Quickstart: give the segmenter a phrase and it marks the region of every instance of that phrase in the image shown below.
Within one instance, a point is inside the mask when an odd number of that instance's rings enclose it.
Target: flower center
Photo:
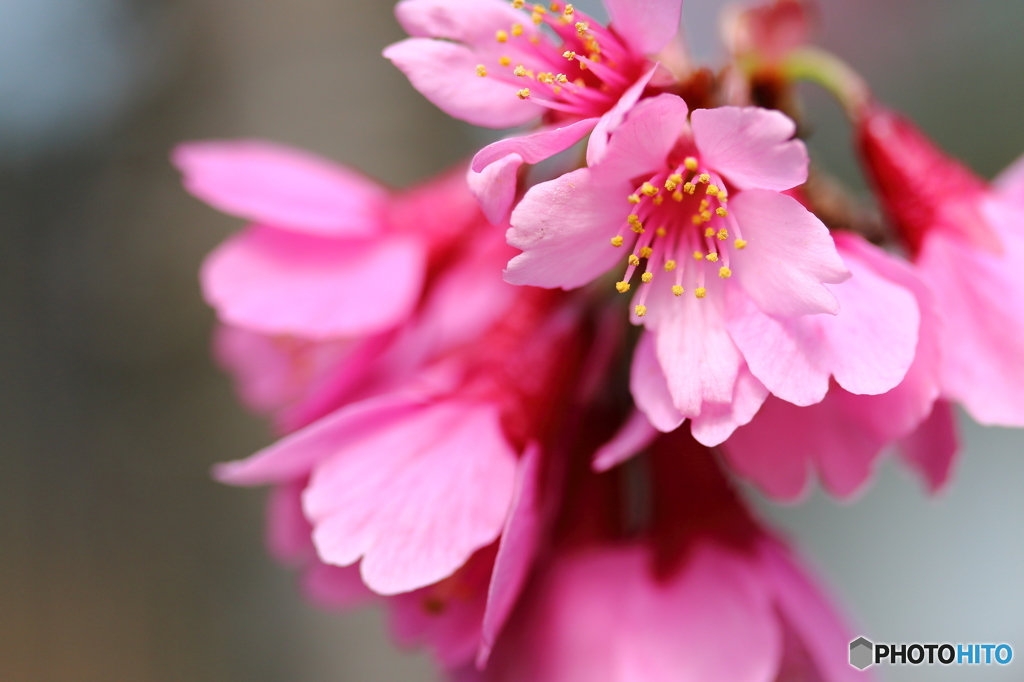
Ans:
[[[518,23],[497,31],[495,38],[498,43],[508,47],[507,54],[499,55],[493,64],[477,64],[477,75],[520,85],[517,96],[556,111],[587,117],[595,112],[603,113],[636,79],[629,77],[639,75],[639,66],[629,51],[615,35],[570,4],[552,3],[548,6],[513,0],[512,6],[530,13],[531,22],[536,26],[547,25],[561,42],[558,46],[543,37],[539,31]]]
[[[618,234],[610,240],[613,247],[620,248],[630,239],[635,239],[624,278],[615,285],[620,294],[630,291],[632,278],[644,263],[640,279],[642,289],[634,312],[641,317],[647,314],[646,298],[656,278],[659,285],[668,286],[676,297],[681,296],[691,286],[696,299],[707,297],[707,270],[717,268],[717,276],[723,279],[731,277],[730,248],[743,249],[748,244],[742,237],[738,224],[727,208],[728,195],[723,181],[718,175],[702,167],[696,157],[688,157],[673,170],[657,174],[641,185],[627,200],[632,209]]]

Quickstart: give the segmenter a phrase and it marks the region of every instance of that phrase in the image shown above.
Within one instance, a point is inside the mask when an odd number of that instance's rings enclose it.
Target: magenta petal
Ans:
[[[365,586],[361,578],[358,567],[354,566],[343,567],[333,566],[314,561],[302,576],[302,590],[306,597],[318,607],[329,609],[350,609],[365,605],[373,601],[377,596]]]
[[[410,38],[387,47],[384,53],[409,79],[414,87],[430,101],[451,116],[475,125],[492,128],[507,128],[524,124],[539,117],[543,111],[542,107],[527,100],[520,100],[516,95],[519,88],[513,83],[508,83],[489,77],[480,77],[476,70],[480,58],[469,48],[460,44],[426,38]]]
[[[751,422],[770,393],[751,373],[745,365],[738,374],[731,402],[727,403],[713,403],[705,402],[701,409],[700,415],[691,419],[691,433],[696,440],[707,447],[714,447],[726,441],[737,428]]]
[[[777,500],[794,502],[806,493],[810,479],[810,463],[807,447],[793,447],[794,443],[802,445],[809,414],[781,400],[769,397],[755,418],[748,424],[737,429],[722,446],[722,451],[731,469],[754,483],[768,495]]]
[[[665,94],[640,101],[630,110],[624,122],[611,134],[608,144],[600,161],[593,169],[595,176],[602,183],[634,178],[666,167],[668,157],[686,126],[687,106],[681,98],[674,95]]]
[[[667,433],[673,431],[681,425],[685,418],[673,403],[665,375],[656,357],[654,335],[650,332],[644,332],[634,351],[631,369],[630,382],[631,393],[638,410],[644,413],[651,425],[661,432]]]
[[[899,447],[904,460],[924,481],[930,493],[934,494],[943,489],[950,479],[952,471],[959,449],[959,439],[957,433],[956,419],[952,406],[947,401],[936,401],[929,417],[921,423],[913,433],[900,440]]]
[[[497,141],[485,147],[474,156],[471,167],[474,172],[481,172],[489,165],[504,158],[509,154],[518,154],[524,163],[535,164],[567,149],[578,142],[594,129],[600,119],[588,118],[560,127],[548,127],[526,135],[520,135]]]
[[[610,22],[616,33],[624,39],[632,50],[640,54],[652,54],[658,52],[680,31],[682,0],[603,0],[610,16]]]
[[[304,478],[276,486],[271,490],[267,501],[266,514],[266,541],[269,551],[274,558],[281,562],[290,563],[311,558],[315,554],[311,539],[312,527],[303,514],[301,503],[301,495],[306,483]]]
[[[205,298],[225,323],[267,334],[286,334],[313,340],[370,334],[391,327],[409,316],[419,297],[424,275],[426,253],[423,245],[413,238],[399,237],[369,241],[355,241],[328,239],[255,226],[231,237],[208,256],[202,267],[201,278]]]
[[[659,68],[656,64],[645,73],[632,85],[625,91],[614,106],[601,116],[591,135],[588,145],[586,158],[588,166],[592,167],[596,165],[603,159],[606,152],[610,135],[621,125],[624,119],[640,98],[645,88]]]
[[[796,131],[795,123],[781,112],[753,107],[725,107],[695,110],[691,117],[694,139],[704,166],[720,173],[740,189],[757,188],[780,191],[790,189],[806,182],[809,159],[803,142],[792,139]]]
[[[367,236],[379,233],[384,229],[381,219],[387,193],[374,182],[350,170],[314,155],[279,145],[253,140],[196,142],[180,145],[174,151],[172,159],[184,176],[184,185],[191,194],[224,212],[275,227],[324,236]]]
[[[395,8],[395,15],[401,25],[410,36],[451,40],[473,46],[489,47],[495,43],[495,32],[500,29],[508,30],[513,23],[524,23],[524,31],[531,31],[522,38],[526,40],[536,30],[523,21],[523,15],[501,0],[402,0]]]
[[[505,277],[507,282],[550,288],[572,289],[588,283],[610,269],[625,256],[622,250],[611,246],[610,239],[617,234],[625,219],[624,199],[632,189],[624,180],[610,185],[596,184],[590,169],[579,169],[553,180],[536,185],[529,190],[514,210],[506,237],[509,244],[524,251],[509,262]]]
[[[825,225],[792,197],[766,190],[756,189],[738,193],[729,203],[729,212],[735,216],[747,246],[732,251],[734,277],[760,309],[769,314],[790,316],[817,313],[835,313],[839,310],[836,298],[824,284],[843,282],[849,274]]]
[[[484,214],[492,224],[499,225],[505,221],[514,201],[517,188],[517,173],[524,160],[519,154],[511,153],[484,167],[480,173],[470,170],[467,174],[467,183],[471,192],[476,198]]]
[[[447,402],[427,407],[343,447],[315,468],[304,496],[305,513],[315,526],[313,541],[323,562],[345,566],[362,558],[361,573],[368,587],[381,594],[397,594],[432,584],[454,573],[476,550],[493,542],[501,531],[513,497],[516,457],[503,436],[497,408],[491,405]]]
[[[516,478],[516,487],[509,514],[503,530],[488,592],[486,609],[483,621],[480,646],[476,661],[477,667],[483,669],[498,637],[517,601],[531,569],[538,547],[542,525],[540,488],[541,450],[535,443],[530,445],[520,460]]]
[[[595,452],[592,463],[593,470],[600,472],[610,469],[627,460],[647,448],[659,434],[659,430],[654,427],[643,412],[639,410],[634,410],[612,438]]]

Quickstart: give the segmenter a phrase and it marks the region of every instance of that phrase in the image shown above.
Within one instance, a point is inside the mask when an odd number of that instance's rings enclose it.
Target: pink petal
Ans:
[[[420,405],[422,398],[405,394],[391,394],[349,405],[318,421],[284,438],[246,459],[219,464],[214,467],[214,476],[218,481],[232,485],[249,486],[288,482],[308,475],[317,463],[332,456],[340,449],[377,429],[384,429],[407,416]]]
[[[612,468],[625,461],[647,448],[659,434],[659,430],[654,427],[643,412],[639,410],[634,410],[612,438],[595,452],[592,463],[592,467],[594,471],[602,472]],[[667,398],[667,386],[664,392]],[[680,418],[676,425],[683,420]],[[671,402],[667,404],[671,409]],[[648,352],[653,359],[653,354]]]
[[[363,583],[357,566],[341,567],[333,566],[314,561],[302,576],[302,591],[309,600],[318,607],[328,609],[350,609],[363,606],[375,600],[377,596],[367,588]]]
[[[1005,199],[1015,202],[1020,205],[1024,205],[1024,156],[1022,156],[1000,174],[993,183],[999,194]]]
[[[313,539],[323,562],[347,566],[362,557],[361,573],[368,587],[383,595],[410,591],[441,580],[463,565],[473,552],[493,542],[500,533],[513,496],[517,457],[504,438],[496,406],[448,402],[426,407],[396,422],[336,449],[334,455],[316,466],[304,497],[305,511],[315,528]]]
[[[516,136],[500,140],[485,147],[474,156],[471,166],[472,170],[479,173],[487,167],[513,153],[519,155],[524,163],[535,164],[569,148],[591,132],[600,120],[596,118],[588,118],[560,127],[550,126],[529,134]]]
[[[753,107],[738,107],[726,106],[713,109],[702,109],[694,111],[691,118],[695,143],[700,153],[700,161],[706,167],[720,173],[740,189],[757,188],[780,191],[790,189],[806,182],[809,161],[803,141],[792,139],[796,131],[796,124],[781,112]]]
[[[500,225],[507,217],[515,198],[517,187],[517,173],[524,160],[519,154],[512,153],[484,167],[480,173],[470,170],[467,174],[467,182],[470,190],[477,200],[488,221],[495,225]]]
[[[480,77],[475,70],[481,58],[465,45],[426,38],[411,38],[389,46],[384,52],[384,56],[392,61],[409,79],[414,87],[430,101],[451,116],[475,125],[492,128],[506,128],[521,125],[538,118],[544,110],[541,106],[517,97],[517,84],[504,82],[492,77]]]
[[[588,144],[586,161],[588,166],[593,167],[601,161],[606,153],[610,135],[622,124],[623,120],[640,98],[644,90],[655,74],[659,67],[656,65],[643,74],[636,82],[627,89],[612,108],[600,117],[599,121],[592,133]]]
[[[642,54],[653,54],[661,50],[680,31],[682,0],[605,0],[605,5],[610,16],[610,24],[635,52]]]
[[[395,15],[401,25],[410,36],[443,39],[464,43],[473,46],[489,47],[494,44],[496,31],[500,29],[508,30],[513,23],[522,23],[525,31],[524,40],[536,30],[524,20],[523,13],[516,11],[506,2],[499,0],[403,0],[395,7]]]
[[[413,238],[397,237],[368,241],[335,240],[305,235],[264,227],[253,227],[230,238],[207,257],[200,272],[205,298],[225,323],[262,333],[293,335],[312,340],[371,334],[399,323],[410,314],[420,295],[424,273],[426,255],[422,244]]]
[[[270,492],[266,507],[266,541],[269,551],[274,558],[282,562],[291,563],[310,558],[315,555],[311,539],[312,528],[302,512],[301,495],[307,481],[303,478],[276,486]]]
[[[900,440],[899,447],[904,460],[924,481],[930,493],[934,494],[942,490],[949,481],[959,449],[956,421],[952,406],[946,401],[937,401],[930,416],[918,426],[917,430]]]
[[[381,217],[388,194],[374,182],[350,170],[314,155],[279,145],[255,140],[198,142],[178,145],[171,159],[184,175],[183,184],[191,194],[224,212],[275,227],[321,236],[350,237],[374,235],[385,230]]]
[[[686,128],[686,121],[688,110],[686,103],[679,96],[665,94],[639,101],[629,112],[624,122],[612,133],[607,146],[599,162],[594,168],[595,178],[599,175],[601,184],[631,179],[643,175],[649,175],[666,167],[669,154]]]
[[[726,441],[737,428],[750,422],[764,403],[769,394],[767,389],[751,374],[748,368],[744,365],[738,374],[731,402],[725,403],[705,402],[701,409],[701,414],[691,419],[691,433],[696,440],[705,446],[714,447]]]
[[[630,378],[630,388],[636,406],[657,430],[665,433],[672,432],[681,425],[685,418],[674,405],[668,387],[667,380],[656,355],[654,336],[652,332],[644,332],[635,348],[632,362]]]
[[[539,544],[542,527],[540,479],[541,469],[541,449],[533,443],[520,459],[516,479],[516,487],[509,514],[504,526],[488,592],[480,644],[476,659],[476,666],[481,669],[485,666],[496,641],[516,604],[533,564]]]
[[[755,189],[738,193],[729,203],[729,213],[735,216],[747,245],[744,249],[731,251],[734,277],[763,312],[788,316],[839,311],[835,297],[823,283],[840,283],[849,277],[828,230],[821,221],[791,197],[767,190]]]
[[[572,289],[588,283],[610,269],[624,257],[622,250],[611,246],[610,239],[617,234],[625,220],[624,199],[633,189],[624,181],[607,185],[596,183],[589,169],[579,169],[553,180],[536,185],[529,190],[514,210],[506,237],[509,244],[524,251],[509,262],[505,277],[507,282],[550,288]]]

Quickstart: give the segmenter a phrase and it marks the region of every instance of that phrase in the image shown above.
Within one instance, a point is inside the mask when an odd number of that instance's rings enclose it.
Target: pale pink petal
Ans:
[[[354,237],[378,234],[386,229],[381,217],[388,193],[374,182],[350,170],[314,155],[280,145],[254,140],[197,142],[178,145],[171,159],[184,175],[183,183],[190,193],[221,211],[267,225],[321,236]]]
[[[579,169],[553,180],[536,185],[529,190],[514,210],[506,237],[509,244],[524,251],[509,262],[505,277],[507,282],[550,288],[572,289],[584,285],[603,274],[625,257],[623,251],[612,246],[610,240],[625,222],[624,199],[633,189],[624,181],[607,185],[595,183],[590,169]]]
[[[525,40],[536,32],[521,12],[514,10],[509,3],[501,0],[402,0],[395,8],[395,15],[401,25],[410,36],[443,39],[464,43],[471,46],[488,47],[495,44],[495,32],[500,29],[508,30],[514,22],[523,24]]]
[[[304,595],[317,607],[329,609],[351,609],[366,605],[380,598],[364,585],[357,566],[340,567],[324,564],[316,560],[303,574],[301,584]]]
[[[315,468],[304,497],[305,512],[315,527],[313,538],[322,561],[336,565],[349,565],[362,557],[361,573],[368,587],[381,594],[394,594],[413,590],[444,579],[462,566],[474,551],[493,542],[499,535],[512,500],[517,458],[503,436],[497,409],[492,405],[447,402],[424,408],[395,423],[348,444]]]
[[[421,405],[423,397],[404,394],[391,394],[349,405],[306,427],[289,435],[246,459],[216,465],[213,470],[214,478],[230,485],[249,486],[288,482],[308,475],[316,464],[377,429],[385,429],[404,418]]]
[[[847,628],[831,605],[833,600],[808,578],[799,561],[784,547],[772,540],[766,540],[761,543],[761,559],[774,589],[776,603],[780,614],[796,634],[811,660],[822,682],[866,682],[873,679],[869,671],[860,671],[850,666],[845,653],[854,634]]]
[[[270,335],[283,334],[318,340],[375,333],[403,321],[410,313],[419,298],[423,280],[426,254],[423,245],[415,238],[397,237],[367,241],[355,241],[328,239],[256,226],[231,237],[208,256],[202,267],[201,278],[205,298],[225,323]]]
[[[741,189],[757,188],[780,191],[790,189],[806,182],[809,161],[803,141],[792,139],[796,131],[796,125],[790,118],[778,111],[752,107],[725,107],[695,110],[691,117],[694,139],[699,152],[702,165],[724,175],[727,180]]]
[[[410,38],[387,47],[384,53],[409,79],[414,87],[430,101],[451,116],[475,125],[493,128],[507,128],[524,124],[539,117],[544,110],[541,106],[517,97],[518,86],[492,77],[481,77],[476,73],[480,58],[469,48],[460,44],[426,38]]]
[[[301,496],[307,481],[303,478],[276,486],[270,492],[266,506],[266,543],[271,556],[284,563],[294,563],[312,558],[315,554],[311,538],[312,527],[302,513]]]
[[[550,126],[529,134],[511,137],[493,143],[485,147],[474,156],[471,167],[474,172],[482,172],[487,166],[504,158],[509,154],[518,154],[525,163],[535,164],[567,149],[578,142],[594,129],[600,119],[588,118],[570,124],[558,127]]]
[[[649,307],[657,313],[648,325],[654,335],[656,355],[663,371],[674,406],[683,415],[691,418],[700,415],[703,403],[727,403],[731,401],[743,358],[726,329],[724,287],[710,280],[707,284],[707,298],[700,299],[688,294],[675,298],[667,287],[657,287],[652,291]]]
[[[477,200],[483,213],[492,224],[499,225],[506,219],[514,201],[517,188],[517,173],[524,160],[519,154],[511,153],[484,167],[480,173],[470,170],[467,174],[467,183],[470,190]]]
[[[611,25],[635,52],[642,54],[654,54],[663,48],[680,31],[682,0],[605,0],[605,5],[610,16]]]
[[[595,453],[592,462],[592,469],[601,473],[625,461],[647,448],[659,434],[659,430],[653,426],[645,414],[639,410],[633,410],[611,440],[602,445]],[[663,394],[668,397],[667,386]],[[668,407],[674,411],[669,401]],[[648,351],[652,358],[654,354]],[[682,421],[681,417],[676,425]]]
[[[807,427],[812,424],[809,408],[799,408],[771,396],[765,402],[755,418],[748,424],[739,428],[722,445],[722,451],[731,469],[751,481],[768,495],[777,500],[791,502],[800,499],[807,491],[811,464],[808,453],[816,447],[817,429],[812,434]],[[836,437],[841,440],[846,432],[840,431]]]
[[[761,189],[738,192],[729,203],[729,211],[737,220],[747,247],[731,251],[733,276],[762,311],[771,314],[788,316],[819,313],[837,313],[839,304],[824,283],[841,283],[850,276],[836,250],[833,240],[824,224],[792,197]]]
[[[934,231],[927,236],[917,263],[922,276],[935,293],[947,322],[942,339],[943,359],[942,381],[945,395],[963,405],[974,419],[986,425],[1024,426],[1024,386],[1020,368],[1024,366],[1024,277],[1020,277],[1024,253],[1011,251],[998,255],[974,248],[958,239]]]
[[[751,373],[745,365],[738,374],[731,402],[725,403],[705,402],[701,409],[701,414],[691,419],[691,433],[696,440],[705,446],[714,447],[726,441],[737,428],[750,422],[764,403],[769,394],[767,389]]]
[[[872,475],[882,449],[890,440],[887,434],[871,428],[869,422],[876,413],[870,400],[833,387],[821,403],[804,408],[791,407],[800,410],[806,420],[805,433],[792,441],[792,448],[813,460],[824,488],[837,497],[843,499],[852,497],[864,489]],[[790,440],[783,435],[782,441]]]
[[[610,135],[620,126],[626,116],[640,98],[644,90],[660,67],[656,65],[643,74],[636,82],[627,89],[612,108],[602,115],[589,140],[586,159],[587,165],[593,167],[603,159],[606,152]]]
[[[936,401],[929,417],[921,423],[915,431],[899,441],[899,447],[904,461],[922,478],[931,494],[939,492],[949,482],[959,449],[956,420],[952,407],[947,401]]]
[[[516,480],[516,487],[510,510],[501,537],[487,596],[487,601],[476,664],[481,669],[485,666],[496,641],[516,604],[533,564],[538,548],[544,520],[542,516],[540,483],[541,467],[541,451],[538,445],[531,444],[520,459]]]
[[[679,96],[664,94],[638,102],[629,112],[624,122],[612,133],[599,163],[594,166],[593,171],[601,184],[626,180],[666,168],[668,156],[686,127],[688,109],[686,103]]]
[[[649,421],[657,430],[667,433],[673,431],[681,425],[685,418],[674,405],[665,374],[657,358],[653,333],[648,331],[643,333],[634,351],[631,368],[630,381],[631,394],[639,411],[643,412]]]
[[[1019,204],[1024,205],[1024,156],[1019,158],[998,176],[993,183],[994,186],[1002,197]]]

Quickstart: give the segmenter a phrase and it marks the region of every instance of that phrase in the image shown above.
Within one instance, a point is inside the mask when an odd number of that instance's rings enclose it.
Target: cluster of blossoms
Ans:
[[[943,153],[908,121],[879,104],[855,73],[807,41],[810,12],[797,0],[731,11],[722,24],[733,61],[718,72],[693,65],[678,35],[682,0],[606,0],[607,26],[568,4],[494,0],[401,0],[395,13],[410,37],[383,52],[426,98],[454,117],[490,128],[531,127],[483,148],[468,164],[417,187],[397,192],[312,155],[257,141],[190,143],[173,155],[191,194],[252,224],[211,253],[202,270],[203,291],[221,320],[215,350],[247,405],[272,417],[282,439],[248,459],[218,466],[217,479],[236,485],[271,485],[268,540],[275,555],[300,567],[307,594],[322,604],[342,608],[375,600],[388,609],[398,642],[429,647],[443,668],[458,680],[626,680],[835,681],[867,678],[845,662],[849,632],[791,551],[747,511],[726,474],[746,478],[775,500],[798,500],[815,477],[837,498],[863,490],[881,454],[894,446],[932,492],[946,484],[957,449],[953,403],[984,424],[1024,426],[1024,164],[989,184]],[[810,163],[795,116],[794,87],[799,79],[815,80],[837,96],[851,119],[858,152],[888,221],[872,220]]]

